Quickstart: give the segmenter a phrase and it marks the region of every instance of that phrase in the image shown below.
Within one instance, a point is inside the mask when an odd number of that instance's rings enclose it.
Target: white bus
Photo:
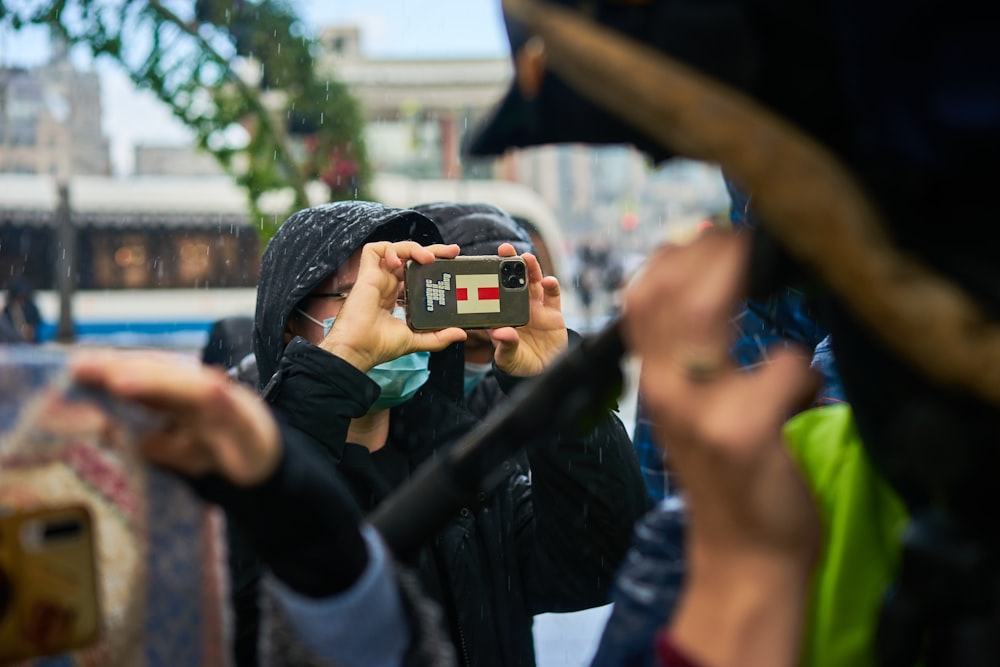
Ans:
[[[139,177],[124,179],[82,176],[71,179],[68,190],[76,250],[75,291],[72,302],[73,328],[79,343],[170,346],[190,349],[202,346],[212,323],[222,317],[253,314],[261,248],[258,236],[249,219],[244,192],[226,177]],[[53,340],[59,316],[59,297],[56,291],[58,190],[55,180],[49,176],[0,175],[0,289],[14,276],[24,276],[37,288],[37,300],[43,315],[42,340]],[[551,209],[529,188],[512,182],[472,180],[414,180],[386,174],[377,178],[372,189],[376,200],[398,208],[444,200],[491,203],[507,211],[531,232],[545,271],[562,278],[571,250]],[[263,208],[280,221],[291,199],[278,195],[263,202]],[[321,203],[323,187],[310,192],[314,203]]]

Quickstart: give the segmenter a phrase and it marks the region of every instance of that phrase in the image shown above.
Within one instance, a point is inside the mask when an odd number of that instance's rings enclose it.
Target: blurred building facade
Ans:
[[[76,70],[70,62],[64,42],[54,38],[52,59],[46,65],[32,69],[0,68],[0,172],[51,175],[64,179],[74,174],[87,175],[107,175],[111,173],[109,143],[102,130],[100,83],[97,72]]]
[[[502,95],[512,75],[512,68],[508,58],[446,59],[374,59],[366,57],[362,48],[362,34],[357,26],[332,26],[322,29],[319,36],[321,50],[317,58],[317,67],[344,82],[358,99],[367,118],[366,138],[371,158],[377,171],[419,178],[494,178],[493,160],[463,162],[460,158],[461,145],[465,136]]]
[[[214,156],[205,151],[198,150],[196,146],[179,146],[142,143],[134,146],[134,173],[138,176],[216,176],[223,175],[224,171]]]
[[[417,178],[504,179],[528,185],[554,210],[573,239],[612,238],[627,251],[637,251],[674,234],[673,227],[687,228],[693,219],[710,215],[725,204],[725,190],[717,168],[690,161],[676,161],[654,170],[643,155],[628,146],[595,147],[571,145],[548,146],[512,151],[495,160],[464,160],[460,150],[468,135],[505,94],[514,71],[509,58],[459,59],[371,59],[364,54],[361,30],[355,26],[331,26],[320,31],[318,67],[345,82],[360,101],[367,119],[366,140],[376,171]]]

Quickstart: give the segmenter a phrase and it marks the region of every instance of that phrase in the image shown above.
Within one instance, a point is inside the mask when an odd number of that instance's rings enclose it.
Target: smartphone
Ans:
[[[508,326],[522,326],[528,322],[529,310],[527,266],[521,257],[479,256],[462,256],[454,259],[438,259],[430,264],[421,264],[411,261],[406,266],[405,279],[407,322],[414,331],[437,330],[449,327],[472,329]]]
[[[62,653],[87,646],[98,639],[100,623],[94,539],[91,515],[82,504],[0,513],[0,663]]]

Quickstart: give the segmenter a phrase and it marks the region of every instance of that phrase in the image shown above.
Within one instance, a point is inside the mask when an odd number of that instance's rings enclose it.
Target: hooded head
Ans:
[[[350,257],[353,252],[367,242],[412,240],[424,245],[442,242],[440,233],[429,219],[414,211],[387,207],[373,202],[347,201],[333,203],[302,210],[289,217],[269,243],[263,256],[259,278],[253,336],[253,348],[257,363],[261,386],[265,385],[277,369],[285,345],[284,336],[289,316],[300,301]]]
[[[415,206],[413,210],[420,212],[435,223],[446,243],[452,243],[460,245],[462,255],[495,255],[499,245],[505,242],[512,244],[519,255],[525,252],[535,253],[529,234],[508,214],[500,208],[488,204],[478,203],[439,202]]]
[[[213,324],[208,340],[202,351],[202,363],[209,365],[217,365],[226,369],[231,368],[252,352],[253,317],[239,315],[226,317],[218,320]]]

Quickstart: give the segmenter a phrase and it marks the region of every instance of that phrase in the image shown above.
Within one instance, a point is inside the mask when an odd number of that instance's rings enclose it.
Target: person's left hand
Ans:
[[[275,470],[281,458],[282,445],[277,425],[267,405],[246,387],[232,381],[219,369],[186,362],[171,355],[117,352],[79,355],[72,361],[72,378],[81,384],[99,389],[117,398],[140,403],[165,418],[163,425],[141,436],[139,451],[149,461],[192,477],[215,472],[239,486],[251,486],[265,481]]]
[[[456,244],[423,246],[411,241],[395,242],[372,242],[363,246],[357,278],[332,328],[320,344],[321,348],[336,355],[364,372],[382,363],[416,351],[439,351],[453,343],[466,340],[466,333],[461,328],[451,327],[435,331],[420,332],[412,331],[405,322],[394,317],[393,312],[404,277],[405,264],[409,259],[424,264],[431,263],[437,258],[454,258],[460,250]]]
[[[539,374],[565,350],[568,344],[568,335],[561,309],[560,285],[554,276],[543,276],[538,260],[531,253],[525,253],[521,256],[526,261],[530,310],[528,323],[520,328],[502,327],[490,330],[490,335],[496,346],[494,360],[499,369],[511,375],[524,377]],[[506,257],[516,256],[516,251],[510,243],[499,246],[498,255]]]

